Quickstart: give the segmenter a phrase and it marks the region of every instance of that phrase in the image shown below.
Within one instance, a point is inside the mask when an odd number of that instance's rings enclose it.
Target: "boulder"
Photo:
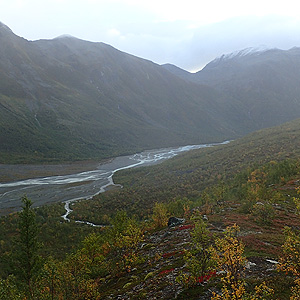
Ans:
[[[185,221],[185,219],[181,218],[174,217],[170,217],[168,221],[168,227],[172,227],[180,225],[184,223]]]

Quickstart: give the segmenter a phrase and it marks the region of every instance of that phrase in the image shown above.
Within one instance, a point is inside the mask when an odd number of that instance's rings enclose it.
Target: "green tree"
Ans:
[[[16,271],[16,275],[20,283],[22,284],[29,299],[34,299],[34,284],[41,266],[41,259],[38,253],[39,248],[38,237],[38,228],[36,220],[36,216],[32,208],[31,209],[32,203],[25,195],[22,199],[23,205],[22,210],[19,214],[19,223],[18,225],[19,233],[16,245],[15,255]]]
[[[90,263],[90,258],[84,254],[80,251],[77,252],[68,256],[64,262],[61,271],[61,286],[63,293],[64,297],[58,299],[79,300],[96,300],[100,299],[99,288],[97,282],[93,279],[91,279],[91,270],[89,269]]]
[[[272,222],[275,216],[275,210],[271,204],[267,202],[263,203],[259,202],[255,204],[252,209],[252,213],[256,218],[257,222],[264,225],[268,225],[272,224]]]
[[[213,238],[208,229],[205,223],[202,218],[201,219],[197,219],[195,223],[195,227],[192,233],[191,232],[193,242],[195,246],[195,251],[197,255],[198,259],[197,259],[199,266],[199,275],[201,276],[205,276],[211,265],[211,256],[209,251],[208,250],[209,247],[212,243]]]
[[[87,262],[90,273],[91,278],[98,278],[105,275],[107,272],[107,262],[105,259],[105,254],[104,239],[103,235],[94,233],[91,233],[86,237],[82,243],[82,248],[79,250],[81,254],[81,256],[85,256],[89,258]]]
[[[138,254],[138,247],[140,243],[144,240],[143,230],[138,222],[133,218],[128,217],[125,211],[119,211],[116,215],[112,221],[112,226],[107,232],[107,242],[103,244],[103,248],[107,248],[107,253],[106,258],[110,261],[110,273],[117,273],[120,275],[123,271],[130,272],[133,266],[138,262],[140,258]]]
[[[168,219],[168,212],[167,205],[164,203],[160,203],[156,202],[154,206],[153,211],[152,220],[153,218],[155,228],[161,228],[167,225]]]
[[[13,300],[24,299],[24,295],[18,290],[16,283],[15,277],[11,275],[6,279],[5,280],[0,278],[0,300]]]
[[[48,300],[63,299],[64,291],[62,283],[62,275],[64,270],[63,267],[63,263],[58,262],[50,256],[44,264],[38,279],[38,293],[36,293],[37,299],[42,300]]]
[[[212,264],[210,252],[208,250],[212,242],[213,238],[206,226],[205,222],[201,218],[197,218],[195,222],[195,228],[191,233],[193,245],[191,250],[187,251],[184,256],[184,259],[186,263],[187,272],[183,272],[177,279],[178,282],[182,283],[186,286],[192,286],[196,284],[205,280],[205,276],[207,276],[209,271]]]

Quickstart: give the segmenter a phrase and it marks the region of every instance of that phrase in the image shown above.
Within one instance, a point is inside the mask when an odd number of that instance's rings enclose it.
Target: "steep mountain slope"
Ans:
[[[231,99],[232,104],[238,105],[240,112],[246,117],[241,125],[253,129],[257,129],[276,125],[300,117],[300,48],[293,48],[287,51],[276,49],[255,49],[251,48],[226,55],[224,55],[212,61],[202,70],[194,74],[181,73],[177,70],[174,74],[192,82],[208,85],[227,95],[227,99]]]
[[[171,65],[160,66],[149,61],[121,52],[106,44],[89,42],[65,36],[51,40],[28,41],[15,35],[8,27],[0,22],[0,162],[58,161],[97,158],[105,158],[149,148],[212,142],[235,138],[260,128],[276,125],[286,121],[300,117],[300,50],[296,48],[289,51],[273,50],[258,52],[241,52],[214,60],[200,72],[191,74]]]
[[[52,40],[42,40],[31,42],[14,35],[7,26],[0,24],[0,148],[1,162],[18,161],[78,159],[109,157],[143,149],[183,144],[216,141],[242,134],[244,129],[236,130],[239,120],[227,120],[226,111],[233,111],[235,107],[224,106],[225,100],[220,93],[209,87],[186,82],[173,75],[162,67],[153,63],[121,52],[103,43],[91,43],[71,37],[63,37]]]

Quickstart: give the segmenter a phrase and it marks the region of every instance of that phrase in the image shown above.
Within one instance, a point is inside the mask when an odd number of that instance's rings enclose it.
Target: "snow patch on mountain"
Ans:
[[[250,55],[258,55],[264,52],[271,50],[271,48],[264,46],[261,46],[257,47],[251,47],[236,51],[228,54],[224,54],[212,61],[214,62],[214,63],[226,60],[234,59],[235,58],[244,57]]]

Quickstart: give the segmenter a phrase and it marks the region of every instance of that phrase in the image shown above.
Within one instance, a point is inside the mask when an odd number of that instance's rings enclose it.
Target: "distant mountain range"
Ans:
[[[192,74],[171,65],[165,65],[165,68],[177,76],[187,81],[210,86],[230,99],[228,104],[235,105],[238,109],[239,113],[245,117],[240,126],[254,130],[280,124],[300,117],[300,48],[294,48],[286,51],[277,49],[261,49],[249,48],[226,55],[220,57],[207,64],[204,69],[196,73]]]
[[[192,74],[171,65],[161,65],[121,52],[106,44],[89,42],[66,36],[50,40],[29,41],[17,36],[5,25],[0,22],[0,162],[5,163],[97,159],[135,152],[145,149],[179,145],[212,142],[235,138],[257,129],[274,125],[300,117],[300,49],[295,48],[288,51],[274,50],[259,52],[254,51],[241,55],[224,56],[211,62],[200,72]]]

